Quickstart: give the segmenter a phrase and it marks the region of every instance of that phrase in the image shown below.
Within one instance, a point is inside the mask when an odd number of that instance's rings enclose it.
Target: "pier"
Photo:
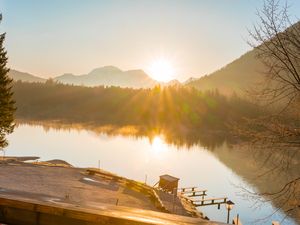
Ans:
[[[227,197],[215,198],[205,198],[207,195],[207,190],[198,190],[198,188],[196,187],[191,187],[189,188],[182,188],[178,189],[178,193],[180,193],[181,198],[191,203],[196,207],[207,206],[213,205],[217,205],[219,210],[221,204],[226,204],[228,199]],[[200,199],[196,197],[201,197]]]

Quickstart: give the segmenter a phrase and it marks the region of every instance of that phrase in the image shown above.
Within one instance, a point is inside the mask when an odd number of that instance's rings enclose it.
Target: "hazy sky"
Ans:
[[[169,60],[174,67],[176,78],[182,81],[191,76],[198,77],[211,72],[225,65],[247,51],[250,47],[246,44],[247,30],[257,19],[255,14],[256,8],[261,8],[262,0],[129,0],[109,0],[105,1],[97,0],[0,0],[0,7],[3,14],[3,20],[0,30],[7,32],[6,45],[9,57],[9,65],[13,68],[44,77],[52,77],[69,72],[76,74],[86,73],[94,68],[107,65],[113,65],[125,70],[139,68],[148,71],[150,63],[157,58],[163,57]],[[290,0],[292,15],[300,17],[300,0]]]

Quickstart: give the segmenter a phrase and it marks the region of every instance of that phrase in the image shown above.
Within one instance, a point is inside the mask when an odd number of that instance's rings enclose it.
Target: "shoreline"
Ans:
[[[71,203],[85,208],[96,207],[101,207],[101,205],[110,205],[130,207],[160,212],[204,219],[204,215],[200,212],[191,204],[185,201],[180,196],[176,198],[175,205],[172,205],[174,200],[171,194],[169,198],[162,200],[160,199],[158,191],[154,188],[141,182],[129,179],[103,170],[92,168],[82,168],[74,167],[65,161],[57,159],[46,161],[38,161],[39,157],[32,156],[22,157],[5,156],[0,158],[0,196],[5,197],[13,197],[17,196],[22,199],[35,199],[44,202],[49,202],[62,205],[61,204]]]

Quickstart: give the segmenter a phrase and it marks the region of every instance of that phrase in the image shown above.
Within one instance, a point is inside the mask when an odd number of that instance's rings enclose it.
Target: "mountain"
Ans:
[[[159,83],[151,78],[142,70],[133,70],[123,71],[116,67],[112,66],[107,66],[103,67],[97,68],[87,74],[79,75],[68,74],[64,74],[53,79],[57,81],[66,84],[70,84],[88,86],[97,86],[101,85],[112,86],[128,87],[133,88],[149,88],[159,84]]]
[[[249,89],[253,88],[257,83],[261,82],[263,78],[262,73],[265,69],[262,63],[256,58],[256,54],[255,50],[252,50],[243,55],[239,58],[230,63],[221,69],[211,74],[189,82],[188,81],[186,85],[195,87],[201,90],[212,90],[217,89],[223,94],[229,95],[234,92],[238,93],[242,93]]]
[[[44,82],[47,80],[42,78],[41,78],[25,72],[21,72],[16,70],[11,69],[8,74],[9,77],[16,81],[20,81],[18,80],[25,82]]]
[[[267,72],[268,68],[257,58],[257,49],[253,49],[227,65],[223,68],[209,75],[205,76],[193,81],[189,81],[187,85],[195,87],[201,90],[207,90],[218,89],[221,93],[226,94],[232,94],[233,92],[240,93],[245,93],[245,91],[253,89],[256,90],[262,87],[261,83],[263,82],[265,77],[263,73]],[[299,35],[300,27],[300,21],[285,30],[289,33],[291,30],[290,36],[296,37]],[[278,85],[274,82],[267,85]]]
[[[101,85],[110,86],[119,86],[125,88],[127,87],[132,88],[150,88],[156,85],[168,86],[181,85],[181,83],[177,80],[172,80],[168,82],[159,82],[151,78],[142,70],[133,70],[123,71],[116,67],[112,66],[107,66],[103,67],[97,68],[87,74],[79,75],[75,75],[70,73],[66,73],[60,76],[54,78],[54,80],[60,83],[87,86],[97,86]],[[11,69],[9,73],[9,77],[16,81],[20,80],[24,82],[45,82],[46,79],[27,73]]]

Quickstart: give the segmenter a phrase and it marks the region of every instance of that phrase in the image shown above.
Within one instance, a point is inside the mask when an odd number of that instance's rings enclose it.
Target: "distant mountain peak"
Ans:
[[[71,74],[67,74],[54,78],[56,80],[61,83],[77,85],[94,86],[104,85],[107,86],[117,86],[121,87],[140,88],[147,88],[155,86],[158,82],[154,80],[149,76],[142,70],[136,69],[138,70],[133,70],[123,71],[117,67],[113,66],[105,66],[103,67],[96,68],[87,74],[78,75],[78,76]]]
[[[17,71],[18,70],[11,69],[8,74],[12,79],[16,81],[31,82],[45,82],[46,80],[46,79],[35,76],[29,73]]]
[[[87,74],[90,74],[106,73],[119,73],[123,71],[117,67],[113,66],[109,65],[111,66],[105,66],[93,69],[92,71]]]
[[[146,73],[144,70],[140,69],[135,69],[133,70],[129,70],[125,71],[125,73],[134,75],[138,74],[136,75],[142,75],[146,76],[150,78],[151,77],[147,74]]]
[[[96,68],[87,74],[77,75],[70,73],[65,73],[59,76],[53,78],[54,80],[64,84],[81,85],[93,87],[94,86],[104,85],[105,86],[114,86],[134,88],[150,88],[155,86],[159,84],[165,86],[182,85],[178,80],[172,80],[168,82],[159,82],[155,80],[151,77],[142,69],[138,69],[123,71],[117,67],[113,66],[105,66],[103,67]],[[45,79],[34,76],[30,74],[19,72],[11,69],[10,76],[15,80],[20,80],[28,82],[44,82],[47,80]]]
[[[134,69],[132,70],[128,70],[125,72],[134,73],[145,73],[144,70],[140,69]]]
[[[59,77],[74,77],[75,75],[71,73],[64,73],[64,74]]]

